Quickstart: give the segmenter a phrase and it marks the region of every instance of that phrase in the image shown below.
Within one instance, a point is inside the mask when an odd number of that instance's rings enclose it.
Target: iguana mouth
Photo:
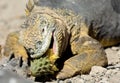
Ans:
[[[52,49],[53,52],[51,53],[55,53],[53,54],[58,55],[58,46],[57,48],[58,44],[58,43],[55,36],[54,31],[53,31],[49,33],[48,33],[44,39],[43,38],[43,42],[42,40],[41,43],[36,44],[36,51],[35,49],[34,54],[30,55],[32,59],[33,58],[39,58],[45,55],[46,53],[46,51],[47,53],[49,49]]]
[[[55,41],[54,32],[51,39],[51,41],[50,45],[48,49],[52,49],[53,53],[56,54],[57,53],[57,49],[56,45],[57,47],[57,42]]]
[[[31,62],[31,68],[30,66],[31,73],[33,76],[37,76],[49,74],[53,74],[55,72],[53,71],[58,71],[58,69],[55,64],[54,64],[57,59],[59,58],[58,53],[59,55],[58,46],[58,42],[56,41],[57,37],[56,36],[55,31],[51,31],[53,32],[51,33],[44,38],[44,39],[40,44],[37,49],[38,49],[38,50],[36,54],[30,55],[31,56],[33,57],[31,58],[39,58],[37,59],[33,59],[33,62]],[[40,51],[39,48],[40,48],[41,48]],[[41,50],[42,48],[44,50]]]
[[[54,44],[54,39],[52,34],[51,42],[49,48],[52,49]]]

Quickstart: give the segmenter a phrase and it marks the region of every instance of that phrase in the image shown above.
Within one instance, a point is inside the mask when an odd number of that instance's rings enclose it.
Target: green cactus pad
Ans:
[[[57,71],[57,69],[54,69],[57,67],[55,65],[51,63],[49,59],[46,57],[42,57],[38,59],[35,59],[32,61],[31,62],[30,70],[32,75],[36,77],[37,77],[50,74],[54,74],[55,71]]]

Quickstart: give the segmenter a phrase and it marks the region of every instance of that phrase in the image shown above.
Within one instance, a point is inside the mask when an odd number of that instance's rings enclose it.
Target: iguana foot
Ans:
[[[23,47],[19,42],[19,36],[18,32],[12,32],[14,33],[10,33],[7,38],[6,43],[4,47],[4,55],[10,58],[8,59],[11,60],[13,58],[18,58],[20,61],[19,60],[20,66],[22,66],[22,62],[24,62],[24,60],[27,64],[28,60],[28,55],[25,48],[24,49],[24,45]]]

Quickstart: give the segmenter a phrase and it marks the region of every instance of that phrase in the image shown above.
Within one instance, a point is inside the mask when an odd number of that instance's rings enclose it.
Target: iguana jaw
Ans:
[[[56,37],[54,33],[54,31],[47,33],[46,37],[44,39],[41,44],[40,43],[37,49],[33,55],[31,55],[31,58],[39,58],[44,55],[46,55],[44,54],[48,51],[46,50],[52,49],[52,50],[55,56],[56,54],[58,56],[59,55],[59,51],[57,50],[59,50],[58,43],[56,39]]]

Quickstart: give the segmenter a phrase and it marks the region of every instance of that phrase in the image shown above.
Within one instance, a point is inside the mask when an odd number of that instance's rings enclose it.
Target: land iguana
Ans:
[[[91,67],[95,65],[102,66],[107,66],[108,62],[106,55],[106,54],[103,47],[110,46],[116,44],[120,42],[120,35],[116,32],[118,32],[119,28],[116,29],[115,27],[110,27],[110,30],[108,30],[108,25],[110,21],[108,19],[107,21],[101,18],[101,17],[105,15],[99,14],[98,18],[94,18],[96,20],[92,20],[91,24],[87,24],[84,14],[78,14],[75,12],[68,9],[58,8],[43,7],[39,7],[35,6],[33,1],[29,0],[28,4],[26,6],[26,18],[25,22],[22,26],[20,31],[15,32],[11,33],[8,35],[4,49],[4,55],[9,56],[13,54],[14,54],[15,57],[22,57],[23,61],[26,61],[30,56],[31,60],[31,66],[30,64],[31,74],[34,76],[40,76],[48,74],[55,74],[54,72],[58,71],[57,75],[56,76],[57,79],[63,79],[74,76],[74,75],[79,74],[87,73],[90,71]],[[113,36],[110,35],[109,32],[112,29],[118,34],[113,34]],[[63,62],[62,69],[59,69],[59,64],[60,66]],[[90,15],[94,14],[96,12],[90,12],[90,11],[86,14],[92,13]],[[78,1],[84,2],[84,0],[80,0]],[[97,2],[99,0],[92,0]],[[99,19],[100,16],[101,19]]]

